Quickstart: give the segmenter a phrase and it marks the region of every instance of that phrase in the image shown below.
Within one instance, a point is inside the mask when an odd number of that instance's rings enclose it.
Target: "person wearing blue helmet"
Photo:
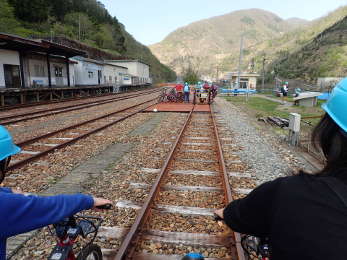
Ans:
[[[0,260],[6,260],[6,242],[7,238],[13,236],[56,223],[67,217],[71,216],[80,211],[112,203],[108,200],[103,199],[81,194],[69,195],[63,195],[44,197],[30,195],[26,195],[20,191],[14,190],[10,188],[0,187],[0,203],[1,207],[0,216]],[[20,148],[14,144],[11,136],[7,129],[0,125],[0,184],[5,177],[6,172],[12,156],[20,152]]]
[[[315,128],[312,134],[312,140],[317,149],[321,150],[327,160],[323,169],[314,174],[309,174],[302,171],[293,176],[279,178],[273,181],[265,183],[259,186],[243,199],[236,200],[229,204],[226,208],[218,210],[214,213],[220,216],[229,227],[235,231],[246,234],[269,239],[271,247],[272,260],[308,260],[324,260],[328,259],[341,260],[346,259],[347,251],[346,243],[347,239],[347,77],[335,87],[330,98],[322,107],[326,113]]]
[[[188,83],[186,82],[185,81],[184,88],[184,101],[188,103],[189,103],[190,91],[190,87]]]

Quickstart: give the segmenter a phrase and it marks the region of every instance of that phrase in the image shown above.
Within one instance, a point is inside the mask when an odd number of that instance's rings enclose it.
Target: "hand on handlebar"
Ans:
[[[98,209],[96,210],[105,209],[111,209],[113,204],[112,201],[106,199],[100,198],[93,197],[95,198],[93,198],[94,200],[94,204],[93,209]]]
[[[224,207],[223,209],[219,209],[214,211],[214,214],[220,218],[221,218],[222,221],[224,218]],[[218,219],[217,220],[218,222]]]

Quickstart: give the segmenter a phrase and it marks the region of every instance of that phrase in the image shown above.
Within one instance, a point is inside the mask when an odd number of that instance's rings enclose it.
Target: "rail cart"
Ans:
[[[210,104],[212,100],[210,99],[212,98],[211,94],[211,90],[209,89],[196,89],[195,92],[194,103],[206,104]]]

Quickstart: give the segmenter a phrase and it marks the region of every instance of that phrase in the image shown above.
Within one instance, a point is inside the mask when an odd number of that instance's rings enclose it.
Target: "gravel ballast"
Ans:
[[[288,150],[284,150],[284,148],[279,148],[279,144],[274,145],[275,138],[269,134],[261,131],[255,126],[255,119],[250,118],[247,114],[241,111],[241,109],[222,98],[216,98],[214,105],[214,110],[218,113],[217,116],[220,130],[225,131],[231,130],[233,136],[232,140],[234,145],[241,147],[241,149],[236,149],[232,152],[241,158],[242,162],[246,163],[248,167],[247,171],[253,174],[257,179],[258,184],[283,176],[291,175],[300,168],[304,168],[305,166],[301,160]]]

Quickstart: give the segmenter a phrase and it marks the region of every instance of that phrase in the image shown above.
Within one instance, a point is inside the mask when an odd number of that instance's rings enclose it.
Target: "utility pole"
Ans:
[[[81,26],[80,13],[79,16],[79,41],[81,41]]]
[[[217,66],[217,70],[216,74],[217,72],[216,77],[216,81],[218,84],[219,71],[219,66]]]
[[[265,67],[266,57],[264,54],[262,62],[262,92],[264,92],[265,78]]]
[[[240,84],[241,72],[243,56],[243,39],[244,35],[242,33],[240,41],[240,53],[239,58],[238,73],[237,84],[237,88],[240,88]],[[248,101],[248,91],[246,94],[246,101]]]

